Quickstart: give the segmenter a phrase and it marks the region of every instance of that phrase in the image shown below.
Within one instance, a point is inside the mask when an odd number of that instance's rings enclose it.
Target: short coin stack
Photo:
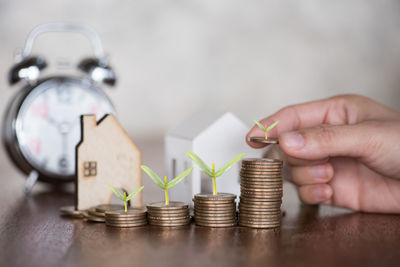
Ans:
[[[142,208],[141,209],[137,208],[129,208],[126,213],[124,209],[116,210],[110,210],[105,212],[105,222],[107,226],[117,227],[122,228],[142,226],[147,224],[146,213],[146,209]]]
[[[105,212],[107,211],[124,209],[122,205],[112,204],[103,204],[92,208],[88,209],[86,213],[85,219],[92,222],[105,222]]]
[[[282,161],[275,159],[268,159],[264,158],[260,159],[249,158],[242,160],[242,165],[240,173],[241,179],[241,193],[239,207],[239,225],[254,228],[271,228],[280,227],[282,195],[283,191],[282,186]]]
[[[167,205],[163,202],[159,202],[155,203],[147,204],[148,216],[148,220],[150,225],[165,227],[177,227],[184,226],[190,223],[189,206],[188,204],[181,202],[171,202]]]
[[[236,195],[227,193],[218,193],[217,195],[200,193],[195,195],[193,200],[194,202],[194,211],[195,221],[196,225],[210,227],[228,227],[237,225],[236,214]]]

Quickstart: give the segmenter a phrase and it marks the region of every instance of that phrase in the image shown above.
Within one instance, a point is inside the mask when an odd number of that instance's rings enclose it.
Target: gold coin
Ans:
[[[264,158],[245,158],[241,160],[243,161],[241,162],[246,163],[266,163],[264,164],[273,163],[280,163],[283,161],[278,159]]]
[[[84,217],[86,218],[85,219],[88,221],[93,222],[99,222],[103,223],[105,222],[105,218],[103,217],[88,215]]]
[[[102,213],[104,213],[109,210],[115,210],[124,209],[124,207],[123,205],[113,204],[102,204],[100,205],[96,205],[98,206],[94,207],[95,211]]]
[[[125,210],[114,210],[106,211],[105,215],[107,216],[105,217],[117,217],[132,218],[144,216],[146,213],[145,211],[141,210],[132,209],[128,209],[126,213]]]
[[[153,221],[149,221],[150,226],[151,225],[167,227],[172,226],[181,226],[186,225],[190,223],[190,220],[186,220],[188,221],[176,222],[165,222]]]
[[[250,172],[255,171],[262,172],[267,171],[265,172],[273,171],[278,172],[282,172],[283,170],[283,164],[264,165],[256,165],[242,164],[240,171],[245,173],[246,172]]]
[[[280,211],[280,204],[279,206],[271,207],[264,207],[258,208],[259,207],[254,207],[248,208],[250,207],[240,206],[239,208],[239,212],[276,212]]]
[[[217,195],[214,195],[210,193],[199,193],[194,196],[194,199],[197,200],[202,201],[200,200],[209,201],[226,201],[230,200],[234,201],[235,200],[237,196],[233,194],[227,193],[217,193]]]
[[[236,211],[230,211],[224,212],[226,211],[220,212],[214,212],[200,211],[196,210],[194,213],[195,217],[196,215],[203,216],[222,216],[235,215],[236,213]]]
[[[245,191],[253,192],[282,192],[283,190],[283,188],[282,187],[268,188],[264,188],[252,187],[241,185],[241,189]]]
[[[241,226],[253,228],[266,228],[264,229],[271,228],[276,228],[280,227],[280,222],[272,223],[255,224],[253,223],[243,222],[239,221],[238,223],[240,227]]]
[[[168,221],[175,220],[182,220],[190,218],[189,216],[153,216],[149,215],[148,218],[152,220]]]
[[[232,227],[236,225],[237,224],[236,222],[228,223],[215,223],[199,222],[195,222],[195,224],[199,226],[210,227],[216,228],[223,227]]]
[[[150,210],[177,210],[188,209],[189,205],[183,202],[169,202],[169,205],[165,205],[165,202],[154,202],[156,203],[151,203],[147,205],[147,209]]]
[[[265,139],[265,137],[250,137],[249,140],[251,142],[267,144],[279,144],[279,140],[274,138],[271,138]]]
[[[157,217],[182,217],[189,216],[189,210],[184,211],[186,212],[176,213],[166,213],[154,212],[150,212],[149,211],[148,216]]]
[[[272,200],[274,201],[267,199],[263,199],[265,200],[259,199],[250,198],[243,196],[241,196],[241,203],[246,203],[250,205],[265,205],[263,206],[271,205],[275,205],[275,203],[282,203],[282,199]]]
[[[83,218],[84,216],[83,212],[85,211],[80,210],[76,210],[74,206],[64,206],[59,209],[61,215],[66,216],[68,216],[76,218]]]
[[[209,204],[203,205],[205,204],[200,204],[194,203],[194,209],[214,210],[224,210],[235,209],[236,207],[236,203],[235,203],[228,205]]]
[[[88,214],[94,216],[101,217],[105,217],[105,213],[99,212],[95,210],[97,209],[93,208],[91,208],[87,210]]]
[[[107,227],[108,226],[122,228],[136,227],[141,226],[147,225],[147,221],[144,221],[136,223],[118,224],[111,224],[106,222]]]

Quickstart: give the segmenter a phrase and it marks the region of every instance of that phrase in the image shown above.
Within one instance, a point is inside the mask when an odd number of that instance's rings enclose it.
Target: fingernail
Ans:
[[[310,173],[315,180],[325,180],[327,175],[326,165],[319,165],[318,166],[314,166],[310,168]]]
[[[324,201],[326,198],[326,192],[325,188],[321,187],[316,187],[313,191],[313,196],[314,194],[315,201]]]
[[[299,149],[303,147],[304,147],[304,139],[302,135],[299,132],[295,131],[293,132],[289,132],[282,134],[280,138],[281,138],[280,142],[282,142],[286,147],[295,149]]]

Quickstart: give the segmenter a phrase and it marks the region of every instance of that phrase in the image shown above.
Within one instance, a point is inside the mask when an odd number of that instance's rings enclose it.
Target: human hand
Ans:
[[[275,138],[279,137],[280,147],[287,156],[288,164],[291,168],[291,181],[297,185],[300,199],[305,203],[314,204],[323,203],[348,208],[359,211],[391,213],[400,213],[400,112],[396,111],[365,97],[354,95],[343,95],[321,100],[287,107],[262,120],[261,123],[271,125],[275,120],[280,120],[279,124],[269,132],[269,137]],[[266,145],[250,142],[248,137],[263,136],[263,132],[255,125],[247,134],[246,141],[251,147],[260,148]]]

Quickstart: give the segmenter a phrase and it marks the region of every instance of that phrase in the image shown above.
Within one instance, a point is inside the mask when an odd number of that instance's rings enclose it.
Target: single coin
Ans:
[[[264,200],[260,199],[250,198],[243,196],[241,196],[241,203],[246,203],[250,205],[262,205],[266,206],[275,205],[275,203],[282,203],[282,199],[273,200],[265,199]]]
[[[205,215],[195,214],[194,217],[200,219],[221,220],[226,220],[234,218],[236,218],[236,214],[222,215],[217,216],[215,215]]]
[[[175,210],[184,209],[188,209],[189,205],[183,202],[175,202],[171,201],[170,203],[169,201],[169,205],[165,205],[165,202],[157,202],[148,204],[147,207],[148,210]]]
[[[242,178],[253,179],[258,179],[263,181],[267,180],[282,179],[282,175],[278,174],[265,175],[253,174],[245,173],[247,174],[240,174],[241,179]]]
[[[99,222],[103,223],[105,222],[105,218],[103,217],[88,215],[89,216],[85,216],[85,219],[91,222]]]
[[[256,196],[263,197],[278,196],[282,196],[283,192],[283,190],[275,191],[261,191],[249,190],[241,189],[241,195],[245,196],[248,195],[251,197]]]
[[[241,189],[245,191],[263,192],[282,192],[283,190],[283,188],[282,187],[268,188],[261,188],[253,186],[254,187],[241,185]]]
[[[204,199],[194,198],[191,200],[198,203],[213,204],[224,204],[235,203],[235,199],[227,199],[213,200],[215,199],[210,200]]]
[[[167,216],[163,217],[165,216],[154,216],[148,215],[149,220],[167,221],[182,220],[184,220],[190,218],[189,216],[179,216],[175,217]]]
[[[250,192],[242,190],[241,191],[241,196],[256,199],[277,199],[282,198],[283,195],[282,192],[274,193],[271,192],[267,194],[263,194],[259,193]]]
[[[216,228],[223,227],[232,227],[236,225],[237,224],[236,222],[228,223],[209,223],[199,222],[195,222],[196,225],[200,226]]]
[[[235,207],[236,207],[236,203],[231,204],[227,205],[229,204],[199,204],[195,202],[194,205],[195,208],[201,208],[205,209],[212,208],[220,208],[231,209]]]
[[[194,196],[194,199],[197,200],[197,199],[202,200],[215,201],[222,200],[220,201],[227,200],[235,200],[237,196],[233,194],[227,193],[217,193],[217,195],[213,195],[212,193],[199,193]]]
[[[262,182],[246,181],[242,180],[240,184],[243,186],[253,187],[264,188],[278,188],[283,186],[283,185],[282,181],[274,182],[273,183],[269,182]]]
[[[107,222],[106,223],[107,226],[122,228],[136,227],[141,226],[147,225],[147,221],[144,221],[135,223],[119,224],[111,224]]]
[[[276,228],[280,227],[280,222],[273,223],[261,224],[256,224],[245,222],[240,222],[239,220],[238,225],[241,226],[252,228],[266,229],[271,228]]]
[[[59,209],[61,215],[68,216],[76,218],[82,218],[84,217],[83,210],[76,210],[74,206],[64,206]]]
[[[277,159],[265,158],[244,158],[243,160],[242,158],[242,163],[252,163],[250,164],[262,163],[266,164],[271,163],[282,163],[282,160]]]
[[[96,211],[96,210],[94,207],[87,210],[87,211],[89,215],[94,216],[101,217],[105,217],[105,213]]]
[[[201,216],[228,216],[235,215],[236,213],[235,211],[221,212],[209,212],[199,211],[195,211],[194,213],[195,217],[196,215]]]
[[[186,220],[188,221],[180,222],[165,222],[153,221],[149,221],[149,224],[152,225],[164,227],[175,226],[181,226],[186,225],[190,223],[190,220]]]
[[[146,213],[144,210],[128,209],[126,213],[124,209],[120,210],[114,210],[106,211],[105,215],[107,216],[105,217],[122,217],[131,218],[140,217],[146,214]]]
[[[265,169],[245,168],[242,167],[240,170],[240,174],[241,173],[247,174],[245,173],[254,174],[267,174],[265,175],[272,174],[280,174],[282,173],[282,169],[281,168],[273,169],[271,168]]]
[[[127,220],[138,220],[142,219],[147,218],[146,213],[143,213],[143,214],[135,216],[111,216],[107,215],[105,216],[106,220],[120,220],[118,221]]]
[[[244,216],[242,215],[238,217],[238,220],[242,221],[258,223],[268,223],[273,222],[280,221],[281,217],[281,215],[273,217],[262,217]]]
[[[254,206],[249,208],[249,207],[244,206],[240,206],[239,208],[239,212],[276,212],[280,211],[280,204],[279,206],[267,207],[254,207]]]
[[[265,139],[265,137],[250,137],[249,140],[251,142],[266,144],[279,144],[279,140],[274,138],[271,138]]]
[[[184,212],[176,213],[169,213],[153,212],[148,212],[148,216],[159,217],[165,217],[163,216],[170,217],[180,217],[189,216],[189,210],[185,210]]]
[[[148,221],[147,220],[146,218],[139,218],[141,219],[124,220],[115,220],[105,219],[105,222],[111,224],[135,224],[140,223],[144,221]]]
[[[244,172],[249,171],[281,171],[283,168],[283,164],[278,163],[276,164],[262,165],[258,164],[252,165],[254,164],[242,164],[240,170]]]
[[[241,210],[243,211],[239,211],[239,217],[243,218],[262,219],[272,219],[281,218],[281,214],[280,210],[278,210],[274,212],[263,212],[247,211]]]
[[[123,205],[113,204],[100,204],[102,205],[98,205],[94,208],[96,212],[104,213],[109,210],[115,210],[124,209],[124,207]]]

